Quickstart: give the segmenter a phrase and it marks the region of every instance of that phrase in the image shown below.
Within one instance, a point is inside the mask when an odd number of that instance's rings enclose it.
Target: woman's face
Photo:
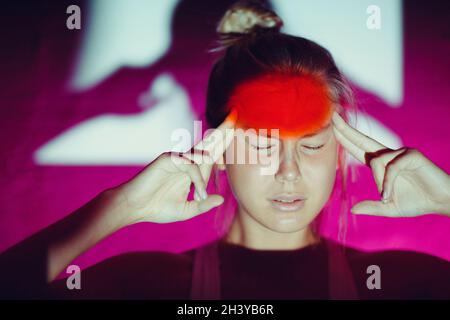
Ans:
[[[298,231],[308,226],[318,214],[328,200],[334,185],[337,161],[337,144],[332,128],[332,124],[313,135],[295,138],[281,139],[268,138],[264,135],[258,135],[257,131],[252,132],[237,130],[233,141],[226,152],[233,151],[234,162],[226,165],[228,179],[239,206],[239,213],[248,215],[256,221],[271,230],[282,233]],[[245,164],[236,163],[238,155],[245,155]],[[272,170],[267,170],[270,162]],[[249,161],[256,158],[258,161]]]

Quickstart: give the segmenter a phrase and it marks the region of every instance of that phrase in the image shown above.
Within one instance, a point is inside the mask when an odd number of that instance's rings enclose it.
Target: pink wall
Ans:
[[[189,93],[194,112],[199,115],[203,112],[207,75],[213,59],[204,50],[211,40],[213,28],[211,24],[191,27],[178,22],[179,29],[174,30],[174,45],[166,56],[155,65],[142,69],[122,69],[93,89],[81,94],[69,94],[63,90],[63,85],[72,71],[72,63],[81,34],[68,33],[63,29],[54,27],[62,22],[56,12],[65,6],[49,5],[45,17],[33,15],[33,10],[22,11],[30,28],[21,27],[21,18],[10,17],[5,20],[16,30],[16,38],[2,48],[10,48],[6,70],[2,76],[4,92],[1,97],[0,122],[2,133],[0,177],[0,252],[42,228],[62,218],[104,189],[131,177],[141,167],[125,166],[36,166],[31,156],[38,147],[64,130],[82,121],[104,113],[131,114],[142,111],[135,105],[136,97],[156,75],[163,71],[170,71]],[[400,108],[392,109],[369,93],[359,90],[359,96],[364,99],[364,107],[368,113],[399,135],[408,146],[416,147],[446,171],[450,171],[448,140],[450,136],[449,116],[450,112],[450,85],[448,72],[450,68],[449,26],[443,9],[427,7],[425,0],[422,4],[405,3],[404,48],[404,62],[405,100]],[[349,226],[347,242],[351,245],[362,249],[373,250],[390,248],[407,249],[424,252],[450,260],[450,219],[442,216],[429,215],[410,219],[395,219],[361,216],[353,217]],[[133,250],[156,250],[179,251],[190,248],[215,237],[212,227],[214,211],[190,221],[165,225],[143,224],[131,226],[114,234],[78,259],[76,263],[86,266],[116,254]],[[367,168],[360,167],[360,179],[351,187],[350,192],[356,200],[377,197],[375,184]],[[335,237],[336,221],[325,229],[326,234]],[[190,33],[196,37],[187,38]]]

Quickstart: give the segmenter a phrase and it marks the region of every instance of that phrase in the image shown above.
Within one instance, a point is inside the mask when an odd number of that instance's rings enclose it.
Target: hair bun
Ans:
[[[279,16],[274,12],[266,7],[261,1],[253,0],[249,0],[245,1],[239,1],[229,8],[219,23],[216,31],[220,34],[231,34],[235,33],[242,34],[246,34],[251,33],[259,29],[271,29],[277,31],[279,31],[283,25],[283,22]]]

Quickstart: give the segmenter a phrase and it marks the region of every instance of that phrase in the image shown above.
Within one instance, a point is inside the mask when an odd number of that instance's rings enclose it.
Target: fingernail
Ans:
[[[222,203],[223,205],[224,200],[221,196],[216,202],[217,206],[221,205]]]
[[[332,116],[332,119],[335,121],[339,121],[340,116],[338,112],[336,111],[335,111]]]
[[[338,113],[334,112],[332,115],[332,120],[335,121],[337,117],[336,114]]]
[[[382,193],[381,198],[382,196],[382,203],[386,204],[388,201],[387,192],[384,190]]]

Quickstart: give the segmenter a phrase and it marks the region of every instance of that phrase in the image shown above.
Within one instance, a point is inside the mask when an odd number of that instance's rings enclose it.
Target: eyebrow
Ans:
[[[304,135],[300,137],[301,139],[311,137],[317,135],[321,133],[330,127],[331,127],[332,123],[332,121],[325,126],[311,133]],[[267,135],[261,135],[257,130],[256,135],[256,137],[261,137],[271,139],[271,136],[269,132]],[[244,129],[252,129],[254,128],[244,127]]]
[[[314,132],[309,134],[307,134],[301,137],[302,138],[306,138],[314,136],[318,134],[319,134],[327,129],[331,126],[331,121],[329,124]]]

